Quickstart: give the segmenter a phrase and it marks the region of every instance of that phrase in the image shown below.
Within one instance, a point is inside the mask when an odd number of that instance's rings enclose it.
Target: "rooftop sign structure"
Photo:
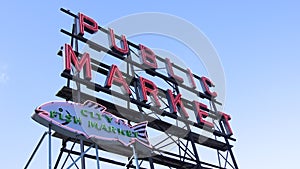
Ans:
[[[66,102],[49,102],[38,107],[32,118],[45,126],[51,126],[57,132],[53,135],[64,140],[63,146],[60,153],[67,152],[75,155],[80,153],[66,148],[66,142],[71,140],[75,143],[81,140],[81,153],[86,153],[83,149],[83,145],[97,144],[102,150],[130,157],[134,153],[137,164],[132,165],[132,159],[125,163],[127,167],[143,168],[140,162],[147,161],[151,169],[157,165],[175,168],[226,168],[226,164],[232,168],[238,168],[232,150],[232,146],[228,140],[235,141],[230,123],[231,117],[228,113],[218,111],[216,105],[222,105],[217,100],[218,94],[214,89],[216,84],[208,77],[196,75],[190,69],[177,65],[170,58],[157,55],[150,47],[143,44],[136,44],[128,40],[125,35],[116,35],[113,28],[104,29],[93,18],[82,13],[74,14],[67,10],[60,10],[74,18],[74,24],[71,32],[62,29],[61,32],[71,37],[71,44],[65,43],[58,54],[63,57],[64,69],[61,74],[67,81],[66,85],[56,95],[67,100]],[[198,150],[199,145],[217,150],[218,161],[213,164],[201,161]],[[86,38],[99,33],[107,37],[107,41],[102,43]],[[78,50],[78,43],[83,43],[93,50],[93,53]],[[112,59],[103,60],[93,56],[94,52],[102,53]],[[163,136],[160,140],[152,143],[151,138],[152,133],[158,133]],[[102,158],[105,162],[121,165],[124,163]],[[174,144],[178,151],[166,150],[166,146]],[[181,92],[183,90],[190,93],[198,99],[193,99]],[[87,155],[81,157],[83,167],[85,167],[84,158],[93,156]],[[149,127],[148,135],[145,129],[147,123]],[[99,162],[100,157],[97,155],[95,159]],[[61,156],[56,161],[58,166]],[[132,144],[133,150],[127,147]],[[226,158],[221,152],[227,153]],[[204,134],[198,131],[203,131],[209,134]]]

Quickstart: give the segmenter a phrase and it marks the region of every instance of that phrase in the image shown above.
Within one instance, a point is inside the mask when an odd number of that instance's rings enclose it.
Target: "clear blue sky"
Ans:
[[[69,30],[72,20],[60,12],[59,8],[64,7],[76,12],[82,12],[87,14],[103,25],[123,16],[140,12],[161,12],[171,14],[183,18],[192,23],[202,31],[210,40],[217,50],[224,69],[226,81],[226,94],[225,111],[232,116],[231,124],[238,140],[235,144],[234,152],[240,167],[244,169],[265,168],[279,169],[286,168],[296,168],[300,151],[298,126],[300,116],[298,111],[300,88],[299,69],[300,61],[300,13],[299,9],[300,3],[296,1],[252,1],[245,2],[235,1],[179,2],[169,1],[163,2],[155,0],[141,3],[141,1],[113,1],[98,2],[52,1],[7,1],[0,6],[1,22],[0,93],[2,97],[0,102],[1,112],[1,164],[1,168],[23,168],[38,140],[46,128],[35,123],[31,118],[34,108],[44,102],[58,99],[54,94],[66,83],[60,76],[63,67],[62,59],[55,55],[60,46],[70,40],[60,32],[61,27]],[[32,165],[33,168],[46,168],[47,164],[46,141]],[[57,150],[60,143],[55,141]],[[57,155],[55,151],[53,158]]]

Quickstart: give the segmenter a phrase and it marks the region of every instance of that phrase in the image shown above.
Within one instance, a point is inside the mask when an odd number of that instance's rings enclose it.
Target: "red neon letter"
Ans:
[[[166,64],[165,62],[167,70],[169,76],[173,78],[180,83],[183,83],[184,82],[183,78],[179,77],[180,76],[175,75],[172,67],[172,63],[171,63],[169,58],[166,58]]]
[[[181,94],[179,94],[174,98],[172,91],[169,89],[168,88],[166,96],[167,98],[170,109],[170,112],[173,113],[177,113],[177,106],[179,106],[181,111],[186,118],[189,118],[189,116],[181,100]]]
[[[158,107],[162,106],[161,105],[160,103],[157,94],[158,96],[158,90],[156,85],[151,81],[142,77],[139,77],[139,88],[141,92],[140,93],[141,100],[144,102],[148,102],[147,95],[151,95],[152,96],[151,99],[155,104]]]
[[[129,49],[126,38],[123,34],[122,37],[121,44],[121,48],[120,48],[116,45],[114,32],[112,28],[111,30],[109,27],[109,34],[108,38],[109,38],[110,47],[113,51],[118,53],[122,55],[127,55],[129,53]]]
[[[214,87],[214,85],[211,80],[203,76],[203,78],[202,76],[200,82],[203,89],[206,94],[214,98],[218,95],[217,94],[216,92],[211,92],[209,88],[210,87]]]
[[[196,87],[195,80],[194,82],[194,77],[190,69],[188,67],[187,69],[187,74],[189,81],[190,84],[193,89],[197,88]]]
[[[140,59],[143,65],[147,66],[147,67],[156,69],[157,67],[156,57],[154,52],[152,50],[141,44],[139,44],[140,52]]]
[[[122,85],[122,91],[125,92],[130,95],[132,94],[128,85],[127,84],[127,83],[123,77],[122,73],[120,71],[116,65],[112,65],[108,73],[107,78],[105,83],[105,87],[111,88],[109,87],[111,87],[113,83],[120,86]]]
[[[198,124],[203,125],[205,125],[212,128],[214,127],[213,123],[207,121],[202,118],[206,118],[208,115],[209,114],[205,111],[203,110],[207,110],[207,106],[206,105],[196,101],[193,101],[194,111],[197,118]]]
[[[229,119],[230,121],[231,119],[230,115],[226,114],[222,112],[218,112],[220,113],[222,117],[221,118],[222,121],[224,126],[225,126],[226,133],[229,135],[232,135],[233,133],[229,123]]]
[[[91,80],[92,77],[91,70],[90,58],[88,53],[84,53],[81,58],[79,62],[77,58],[77,57],[73,50],[71,46],[67,44],[65,44],[65,71],[66,69],[69,73],[71,70],[71,63],[74,65],[78,73],[79,72],[83,69],[84,66],[84,78],[87,80]]]
[[[80,30],[79,35],[83,36],[84,35],[84,31],[86,31],[90,33],[91,34],[92,34],[98,31],[98,25],[96,21],[95,21],[91,18],[81,13],[78,13],[79,21],[79,28]]]

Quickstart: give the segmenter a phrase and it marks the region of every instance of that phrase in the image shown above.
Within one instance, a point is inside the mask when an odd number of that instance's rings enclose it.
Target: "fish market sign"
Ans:
[[[87,141],[94,142],[103,147],[108,146],[116,145],[123,146],[128,146],[134,143],[138,144],[145,147],[151,148],[151,145],[148,140],[147,135],[146,126],[147,128],[147,122],[143,122],[133,126],[127,123],[122,119],[117,117],[106,111],[106,107],[99,104],[91,101],[87,101],[83,104],[76,103],[68,101],[54,101],[43,104],[36,109],[32,117],[36,121],[41,124],[47,127],[51,125],[52,129],[67,136],[75,138],[78,137]]]

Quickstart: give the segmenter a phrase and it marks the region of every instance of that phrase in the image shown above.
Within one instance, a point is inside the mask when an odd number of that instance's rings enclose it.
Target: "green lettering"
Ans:
[[[108,126],[108,132],[111,132],[111,126]]]
[[[112,122],[112,117],[108,117],[106,114],[105,117],[109,124],[110,123]]]
[[[88,112],[90,113],[90,117],[93,118],[94,118],[94,113],[92,112]]]
[[[59,120],[65,121],[65,119],[63,119],[63,117],[62,113],[59,113]]]
[[[97,113],[96,114],[98,118],[98,120],[102,120],[101,115],[102,114]]]
[[[111,127],[111,131],[114,133],[116,133],[116,128],[112,126]]]
[[[102,130],[98,127],[98,123],[96,122],[88,121],[88,127],[92,128],[96,128],[98,130]]]
[[[108,131],[106,126],[104,125],[106,124],[102,124],[101,127],[102,130]]]
[[[89,115],[85,114],[87,111],[88,110],[81,110],[81,114],[86,117]]]
[[[53,111],[50,111],[50,118],[55,118],[57,112]]]
[[[117,128],[117,131],[119,135],[120,135],[120,134],[125,136],[125,134],[124,130],[122,130],[119,128]]]
[[[131,137],[132,137],[132,132],[130,130],[126,130],[126,136]]]
[[[65,115],[66,120],[64,120],[68,123],[72,121],[72,116],[70,114],[66,114],[68,115]]]
[[[75,116],[74,115],[73,120],[75,124],[80,124],[81,126],[81,119]]]
[[[138,136],[138,132],[132,132],[135,138],[139,137]]]

